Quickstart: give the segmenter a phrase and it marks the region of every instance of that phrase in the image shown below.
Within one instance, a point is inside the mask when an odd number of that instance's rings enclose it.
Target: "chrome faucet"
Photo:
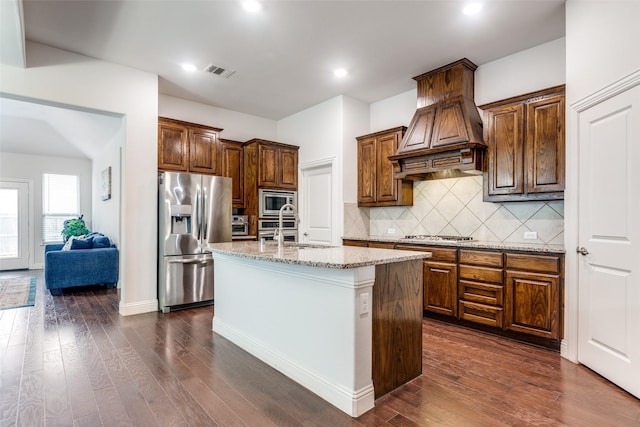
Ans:
[[[279,224],[278,228],[274,232],[274,239],[276,239],[277,237],[278,247],[282,246],[284,242],[283,227],[283,214],[284,210],[288,209],[293,210],[295,217],[296,223],[300,222],[297,211],[296,207],[294,205],[287,203],[282,206],[279,211]]]

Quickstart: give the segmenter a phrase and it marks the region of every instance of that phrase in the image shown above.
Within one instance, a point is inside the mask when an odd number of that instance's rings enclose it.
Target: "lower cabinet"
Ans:
[[[562,338],[561,313],[561,276],[562,258],[558,256],[551,256],[515,254],[506,253],[505,289],[506,299],[505,309],[506,313],[505,328],[514,331],[556,340]]]
[[[482,330],[494,331],[551,347],[557,347],[563,335],[562,326],[563,277],[564,257],[559,253],[532,254],[501,250],[426,246],[417,244],[396,243],[394,249],[432,252],[432,257],[423,260],[423,308],[425,313],[434,313],[456,322],[464,321],[490,327]],[[371,247],[384,247],[393,248],[393,243],[356,240],[343,240],[344,245]]]
[[[456,317],[457,313],[457,264],[451,263],[424,261],[424,310],[432,312]]]
[[[459,314],[462,319],[497,327],[502,327],[504,323],[503,308],[504,303],[503,280],[503,252],[459,249]]]
[[[457,283],[458,279],[457,248],[430,247],[417,245],[410,245],[398,244],[395,249],[404,250],[409,250],[431,252],[432,256],[423,262],[423,306],[424,310],[431,312],[454,317],[458,314],[458,298]]]

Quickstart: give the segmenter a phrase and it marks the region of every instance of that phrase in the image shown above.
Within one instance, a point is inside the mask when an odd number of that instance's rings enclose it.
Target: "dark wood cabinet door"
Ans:
[[[171,123],[159,121],[158,126],[158,169],[170,171],[188,171],[188,166],[189,155],[188,148],[188,130],[181,126]]]
[[[220,175],[220,146],[218,143],[218,134],[204,129],[189,129],[189,171],[193,172],[216,175]]]
[[[524,106],[521,104],[500,107],[487,111],[486,116],[488,155],[486,191],[491,195],[524,194]]]
[[[560,192],[564,191],[565,181],[565,100],[564,95],[557,95],[527,104],[526,161],[526,193]]]
[[[564,85],[547,89],[488,104],[481,107],[485,113],[485,140],[487,144],[487,171],[484,175],[484,200],[496,202],[506,201],[553,200],[564,198],[565,175],[565,104]]]
[[[543,274],[519,271],[507,270],[505,282],[505,328],[515,331],[552,339],[560,339],[560,279],[558,275],[552,274]]]
[[[398,133],[392,133],[392,134],[381,136],[377,139],[376,156],[376,194],[378,202],[392,202],[398,199],[398,180],[394,179],[394,173],[393,164],[388,160],[388,156],[396,154],[398,146]]]
[[[456,317],[457,313],[458,304],[457,287],[457,265],[454,263],[448,263],[425,261],[423,274],[424,278],[424,310]]]
[[[375,204],[376,200],[376,138],[368,138],[358,142],[358,202],[359,205],[368,205]]]
[[[278,174],[279,175],[280,187],[290,189],[297,190],[298,184],[297,178],[298,176],[298,151],[294,149],[280,148],[280,162]]]
[[[244,185],[243,166],[244,158],[243,154],[242,143],[229,141],[222,141],[222,175],[228,177],[232,178],[233,182],[232,187],[232,201],[233,207],[241,208],[244,207]]]
[[[358,180],[358,205],[371,207],[376,206],[409,206],[413,204],[413,182],[394,178],[394,164],[389,160],[389,156],[396,154],[406,128],[402,126],[358,137],[357,142],[358,158],[357,162]]]
[[[279,152],[278,147],[269,145],[260,144],[258,147],[258,153],[259,163],[258,167],[259,171],[258,178],[258,185],[261,187],[278,187],[279,185],[278,173],[279,165]]]

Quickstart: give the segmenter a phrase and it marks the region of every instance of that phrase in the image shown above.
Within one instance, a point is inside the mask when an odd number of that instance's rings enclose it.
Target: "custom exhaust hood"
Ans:
[[[395,155],[388,157],[394,163],[394,175],[396,179],[415,180],[426,180],[438,177],[459,176],[470,174],[482,174],[484,167],[484,154],[486,146],[483,140],[482,121],[473,100],[474,88],[474,72],[477,66],[465,58],[413,78],[417,81],[417,109]]]

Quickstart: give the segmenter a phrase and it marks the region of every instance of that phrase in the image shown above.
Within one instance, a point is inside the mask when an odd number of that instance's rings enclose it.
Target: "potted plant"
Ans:
[[[86,228],[85,223],[83,219],[83,215],[81,215],[77,218],[70,219],[64,221],[63,226],[61,233],[65,242],[72,236],[80,236],[88,234],[89,230]]]

